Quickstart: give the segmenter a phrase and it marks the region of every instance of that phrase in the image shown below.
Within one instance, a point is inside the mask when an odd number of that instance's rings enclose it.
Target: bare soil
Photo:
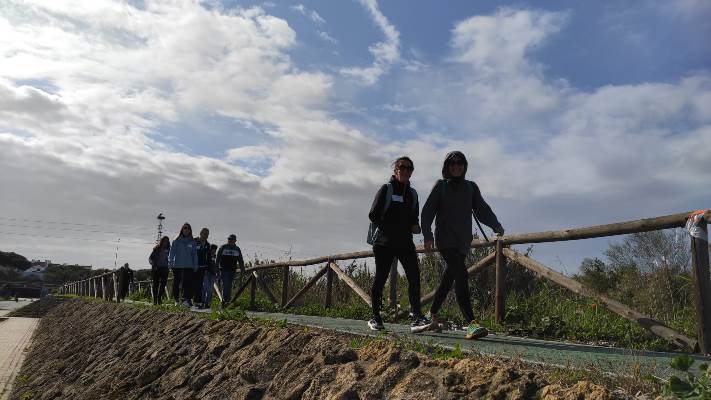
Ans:
[[[533,398],[556,399],[608,399],[620,396],[600,386],[584,381],[570,388],[549,383],[540,372],[520,364],[477,357],[447,360],[434,360],[421,354],[400,349],[389,341],[374,341],[361,348],[354,348],[351,336],[296,326],[279,327],[256,322],[214,321],[188,313],[172,313],[150,308],[71,299],[59,302],[54,300],[32,303],[38,310],[45,306],[47,310],[35,334],[32,346],[16,382],[10,399],[367,399],[522,399]]]

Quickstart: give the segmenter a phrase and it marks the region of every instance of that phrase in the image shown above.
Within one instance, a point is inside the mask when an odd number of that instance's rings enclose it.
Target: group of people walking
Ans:
[[[381,314],[382,293],[394,259],[400,260],[408,282],[408,295],[412,315],[411,332],[416,333],[439,327],[440,321],[437,315],[453,284],[459,309],[468,324],[465,338],[474,339],[487,336],[488,330],[476,322],[469,296],[468,276],[465,263],[473,239],[472,216],[488,226],[498,235],[503,235],[504,229],[482,196],[479,187],[472,181],[465,179],[469,162],[461,151],[453,151],[446,155],[442,168],[442,178],[435,183],[423,206],[420,220],[418,194],[409,182],[415,168],[413,161],[405,155],[393,162],[393,173],[388,183],[382,185],[376,194],[369,213],[371,224],[368,234],[368,243],[373,245],[376,269],[371,294],[373,315],[367,325],[373,330],[384,330]],[[149,258],[152,269],[154,304],[161,304],[167,281],[169,268],[173,273],[172,295],[177,304],[207,308],[211,304],[213,283],[221,282],[223,305],[231,300],[232,281],[237,267],[244,272],[244,261],[234,234],[229,235],[227,243],[218,248],[208,242],[209,230],[202,227],[198,237],[193,237],[191,225],[185,222],[172,244],[166,235],[153,250]],[[424,234],[425,251],[433,251],[436,246],[445,266],[428,315],[423,315],[420,302],[420,280],[419,261],[413,240],[413,234]],[[434,235],[431,226],[434,220],[435,226]]]
[[[188,307],[209,308],[212,302],[213,283],[220,283],[222,296],[222,306],[226,305],[231,299],[232,282],[237,268],[244,271],[244,261],[241,250],[236,244],[236,235],[232,234],[228,236],[227,243],[219,247],[208,242],[209,234],[209,228],[202,228],[198,237],[193,237],[192,226],[187,222],[182,225],[180,232],[171,244],[168,236],[164,236],[154,248],[149,257],[151,268],[153,303],[157,305],[162,304],[162,300],[165,293],[169,271],[173,271],[172,296],[176,304]]]
[[[408,294],[412,315],[411,332],[417,333],[438,327],[440,323],[437,315],[453,284],[459,308],[468,324],[466,338],[471,340],[488,335],[488,330],[476,322],[469,297],[468,277],[465,261],[473,239],[472,226],[472,215],[499,235],[503,235],[504,229],[488,204],[484,201],[478,186],[473,182],[465,179],[468,163],[463,153],[455,151],[446,155],[442,169],[442,178],[435,183],[423,207],[420,225],[418,195],[409,182],[415,168],[413,161],[404,155],[393,162],[393,174],[388,183],[382,185],[376,194],[369,213],[371,224],[367,241],[373,245],[376,268],[375,277],[371,292],[373,316],[367,325],[373,330],[384,330],[380,310],[383,289],[395,257],[400,261],[408,281]],[[422,314],[420,302],[420,282],[419,263],[412,234],[424,234],[424,246],[426,251],[432,251],[435,245],[445,264],[445,268],[435,293],[428,317]],[[434,236],[431,226],[435,222]]]

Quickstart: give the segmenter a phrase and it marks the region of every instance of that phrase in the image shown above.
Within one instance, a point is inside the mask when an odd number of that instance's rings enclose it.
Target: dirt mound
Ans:
[[[58,305],[62,303],[65,299],[49,296],[36,301],[34,301],[25,306],[11,312],[6,315],[9,317],[42,318],[51,310]]]
[[[483,359],[433,360],[413,352],[401,350],[388,341],[375,341],[359,349],[351,347],[353,337],[295,326],[279,327],[250,322],[212,321],[187,313],[170,313],[148,308],[137,308],[124,305],[68,300],[54,308],[41,320],[29,354],[18,377],[11,399],[100,399],[257,399],[266,398],[289,399],[449,399],[482,398],[502,399],[535,398],[605,399],[612,397],[606,389],[592,385],[567,390],[558,386],[549,386],[537,372]]]

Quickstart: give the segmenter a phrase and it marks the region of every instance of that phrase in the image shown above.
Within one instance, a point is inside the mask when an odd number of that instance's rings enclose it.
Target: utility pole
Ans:
[[[114,269],[118,268],[117,267],[117,257],[119,249],[120,239],[119,237],[117,240],[117,243],[115,255]]]
[[[165,218],[162,213],[158,213],[160,214],[157,217],[158,222],[158,226],[157,241],[155,242],[159,243],[162,237],[163,221]]]

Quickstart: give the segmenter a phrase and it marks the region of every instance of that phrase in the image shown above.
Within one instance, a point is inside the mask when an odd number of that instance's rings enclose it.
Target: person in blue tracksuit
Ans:
[[[173,272],[173,284],[172,291],[176,304],[180,304],[180,289],[182,285],[182,293],[183,305],[187,307],[192,307],[192,291],[194,287],[193,277],[198,267],[198,261],[195,241],[193,237],[191,225],[187,222],[182,225],[180,233],[174,240],[169,253],[169,264]]]

